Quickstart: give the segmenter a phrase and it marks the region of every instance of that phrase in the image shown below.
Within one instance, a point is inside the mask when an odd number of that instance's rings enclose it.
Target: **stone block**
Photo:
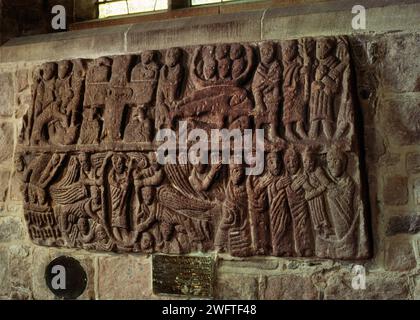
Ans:
[[[0,154],[0,164],[1,164],[12,159],[14,144],[14,128],[13,124],[6,122],[2,122],[4,123],[0,123],[0,148],[2,151]]]
[[[258,280],[256,276],[240,274],[227,273],[223,273],[218,275],[217,282],[215,287],[216,299],[233,299],[231,300],[240,299],[248,300],[251,299],[258,299]]]
[[[366,1],[362,3],[367,9],[366,14],[368,16],[366,30],[353,30],[351,22],[354,15],[351,11],[354,3],[344,0],[339,1],[328,1],[318,4],[310,4],[303,6],[287,6],[269,9],[264,16],[262,23],[262,35],[263,39],[283,39],[310,36],[322,36],[352,34],[358,34],[375,31],[379,33],[399,30],[403,30],[413,25],[417,25],[420,4],[410,4],[394,6],[381,6],[371,1]],[[391,15],[394,19],[388,19]]]
[[[0,202],[4,202],[6,200],[7,194],[9,188],[10,172],[8,171],[0,171]]]
[[[276,276],[271,276],[267,277],[265,290],[262,294],[262,298],[268,300],[311,300],[318,299],[319,295],[318,291],[315,286],[312,282],[310,277],[306,275],[294,274],[284,274]]]
[[[20,291],[23,295],[25,290],[31,292],[32,284],[32,247],[27,245],[11,245],[9,248],[9,258],[10,276],[10,280],[12,287],[17,288],[16,291]]]
[[[26,69],[21,69],[17,70],[15,75],[16,77],[16,91],[19,92],[20,92],[28,88],[29,86],[29,80],[28,75],[29,77],[29,71]]]
[[[280,262],[276,259],[250,259],[236,260],[220,259],[218,263],[220,268],[223,268],[223,270],[227,269],[248,268],[260,270],[273,270],[277,268]]]
[[[394,176],[392,177],[388,177],[386,180],[383,191],[383,200],[386,205],[403,205],[407,204],[408,200],[408,178],[401,176]]]
[[[0,116],[7,117],[9,117],[13,115],[13,85],[12,74],[10,73],[1,73],[0,76]]]
[[[9,296],[10,290],[10,285],[9,268],[9,264],[8,247],[2,246],[0,248],[0,297],[5,297]]]
[[[93,29],[60,33],[56,33],[34,36],[13,39],[1,47],[0,52],[0,62],[37,61],[59,60],[80,57],[92,58],[108,54],[116,54],[124,52],[124,35],[129,26],[124,25],[110,28]]]
[[[419,178],[414,181],[413,188],[414,204],[418,206],[420,206],[420,178]]]
[[[24,239],[25,235],[25,231],[24,228],[25,228],[22,221],[19,217],[11,216],[7,216],[5,217],[1,217],[0,220],[0,242],[7,242]]]
[[[416,276],[414,280],[414,286],[415,284],[413,298],[416,300],[420,300],[420,276]]]
[[[408,153],[406,157],[406,164],[407,172],[413,174],[415,174],[420,173],[420,153]]]
[[[26,91],[19,93],[16,97],[15,114],[15,118],[19,119],[22,118],[29,108],[30,108],[31,104],[32,98],[30,90],[26,90]]]
[[[375,273],[368,273],[366,276],[366,289],[354,289],[352,286],[352,280],[354,274],[345,270],[339,270],[332,273],[327,282],[327,286],[324,292],[324,298],[327,300],[401,300],[408,299],[410,295],[409,285],[407,276],[394,273],[379,272]]]
[[[22,193],[20,189],[21,187],[21,183],[17,174],[15,173],[12,174],[11,182],[9,199],[13,201],[22,201],[23,199]]]
[[[99,257],[98,282],[98,290],[97,294],[99,299],[146,299],[152,297],[152,272],[150,259],[144,256],[123,256],[119,257]]]
[[[45,277],[45,272],[46,268],[52,259],[51,258],[48,248],[40,247],[36,247],[33,252],[32,271],[32,281],[33,293],[34,299],[41,300],[54,300],[54,295],[48,288],[46,284]]]
[[[390,218],[388,222],[386,233],[389,236],[395,235],[401,233],[414,234],[420,231],[420,215],[414,214],[409,214],[405,215],[395,215]]]
[[[400,145],[416,145],[420,144],[420,130],[419,126],[420,120],[420,99],[415,95],[402,94],[397,96],[389,98],[381,103],[379,111],[380,111],[380,118],[383,119],[381,126],[382,127],[381,131],[384,132],[385,136],[389,141],[391,145],[399,146]]]
[[[402,240],[390,239],[387,244],[385,251],[385,261],[386,269],[392,271],[407,271],[412,269],[416,267],[416,260],[412,244],[409,240]]]
[[[418,86],[420,75],[418,71],[420,67],[420,62],[416,57],[420,56],[420,46],[418,45],[420,41],[420,34],[412,33],[401,35],[386,35],[386,52],[383,63],[383,84],[385,92],[409,92],[420,91],[420,87]]]
[[[364,141],[365,141],[364,145],[368,162],[368,167],[372,162],[372,165],[376,165],[380,157],[384,155],[386,150],[384,142],[382,137],[379,131],[373,128],[366,128],[364,132]]]
[[[135,52],[150,49],[163,49],[173,47],[225,42],[230,41],[238,42],[245,41],[254,41],[260,38],[260,20],[263,12],[249,12],[240,14],[232,14],[220,16],[205,16],[197,18],[184,18],[173,20],[169,23],[166,21],[152,22],[135,25],[130,29],[127,35],[127,52]]]

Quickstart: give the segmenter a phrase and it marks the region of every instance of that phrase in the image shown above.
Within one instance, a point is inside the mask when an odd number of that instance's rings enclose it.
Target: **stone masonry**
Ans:
[[[164,49],[173,46],[274,39],[292,39],[297,37],[345,35],[349,37],[351,53],[354,60],[361,117],[360,129],[363,134],[364,162],[362,169],[367,175],[369,220],[373,245],[373,258],[360,261],[335,261],[327,259],[308,259],[267,257],[235,258],[221,254],[218,259],[216,298],[227,299],[420,299],[420,77],[419,73],[420,37],[418,22],[420,17],[420,5],[405,0],[399,6],[367,6],[367,30],[352,30],[351,25],[351,6],[320,4],[294,10],[293,16],[287,10],[275,9],[214,17],[187,18],[166,22],[155,22],[144,25],[131,25],[11,40],[0,48],[0,183],[0,299],[54,299],[46,286],[44,277],[45,267],[55,257],[62,255],[72,256],[80,261],[88,276],[88,286],[80,299],[142,299],[161,298],[152,293],[151,268],[151,256],[146,254],[128,254],[96,253],[78,249],[51,248],[34,245],[30,240],[23,220],[23,205],[14,168],[15,149],[22,122],[31,100],[32,71],[44,61],[78,58],[95,58],[105,55],[138,53],[145,49]],[[354,290],[351,285],[355,263],[364,266],[366,273],[366,290]]]

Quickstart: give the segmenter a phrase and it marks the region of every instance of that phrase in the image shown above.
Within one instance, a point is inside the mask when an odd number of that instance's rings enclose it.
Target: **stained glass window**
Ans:
[[[149,12],[154,11],[164,10],[168,9],[168,0],[98,0],[99,10],[99,18],[104,18],[112,16],[123,15],[135,13]]]
[[[192,0],[191,3],[193,6],[198,5],[210,4],[226,2],[234,1],[236,0]]]

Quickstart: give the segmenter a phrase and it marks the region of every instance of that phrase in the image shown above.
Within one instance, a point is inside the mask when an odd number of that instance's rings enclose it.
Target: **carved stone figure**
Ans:
[[[303,155],[303,161],[304,173],[306,180],[303,185],[303,189],[305,190],[305,199],[307,200],[312,223],[314,231],[315,245],[315,249],[317,257],[325,257],[326,255],[325,248],[319,240],[319,237],[328,238],[331,234],[331,226],[328,215],[327,208],[325,204],[325,196],[326,190],[330,182],[323,169],[319,166],[317,166],[315,155],[310,149],[306,149]]]
[[[294,256],[293,232],[290,227],[291,223],[291,215],[288,203],[286,187],[291,183],[291,179],[286,173],[283,167],[283,160],[278,152],[272,152],[267,155],[267,170],[270,177],[270,182],[267,187],[269,210],[269,223],[270,229],[272,254],[275,256]]]
[[[24,118],[14,160],[16,175],[21,185],[24,213],[30,237],[35,244],[124,253],[152,253],[185,254],[199,252],[224,252],[233,256],[315,257],[333,259],[364,259],[370,256],[369,236],[362,191],[355,111],[357,106],[352,89],[352,63],[346,36],[256,43],[222,43],[144,52],[93,59],[78,59],[44,63],[33,72],[32,104]],[[161,142],[154,137],[159,129],[179,129],[184,120],[188,130],[201,129],[199,134],[211,134],[214,129],[256,134],[258,129],[265,129],[263,148],[252,139],[252,150],[241,144],[240,154],[264,152],[265,166],[260,174],[246,176],[248,166],[234,158],[228,163],[218,160],[214,162],[158,163],[158,150]],[[187,150],[196,143],[187,139]]]
[[[293,233],[294,242],[296,255],[306,257],[313,255],[313,244],[311,224],[307,203],[305,197],[305,193],[303,186],[305,178],[302,172],[301,163],[298,153],[292,148],[286,150],[284,157],[284,160],[289,176],[291,182],[287,186],[286,191],[292,219]]]
[[[92,106],[90,107],[84,108],[83,113],[83,120],[80,131],[79,144],[99,144],[102,130],[103,126],[103,121],[102,117],[100,117],[98,113],[97,108]]]
[[[129,179],[132,168],[132,164],[131,162],[127,168],[126,160],[124,156],[115,153],[112,157],[112,167],[108,175],[109,186],[110,188],[111,212],[111,226],[115,237],[120,241],[126,241],[126,238],[128,229],[127,203],[129,192],[130,183]]]
[[[346,64],[342,62],[335,56],[333,51],[335,48],[336,44],[335,40],[328,38],[320,38],[316,44],[316,54],[318,61],[318,65],[315,71],[315,78],[311,86],[311,94],[309,106],[310,112],[310,127],[309,136],[312,138],[317,138],[319,134],[319,128],[322,127],[324,135],[328,139],[332,139],[334,132],[334,123],[335,119],[334,108],[334,99],[335,95],[340,89],[340,84],[343,70],[346,66]]]
[[[265,42],[260,46],[261,61],[255,73],[252,83],[252,90],[255,101],[255,113],[256,127],[261,128],[263,124],[269,124],[269,131],[268,136],[271,141],[274,141],[279,138],[278,132],[279,118],[279,112],[281,96],[280,88],[281,84],[281,67],[276,58],[276,51],[273,43],[269,42]]]
[[[229,178],[226,190],[226,197],[222,207],[221,218],[215,236],[215,246],[221,251],[229,251],[232,255],[244,256],[248,255],[250,250],[249,235],[250,230],[246,216],[247,210],[247,197],[245,176],[243,166],[231,164],[229,171]]]
[[[34,82],[35,84],[33,90],[33,108],[29,108],[27,116],[25,116],[24,131],[25,129],[25,138],[27,142],[31,141],[32,143],[41,141],[41,132],[37,131],[35,139],[32,138],[32,134],[34,123],[38,116],[47,108],[55,101],[55,78],[57,70],[57,63],[45,63],[42,67],[39,74],[35,72]]]
[[[284,66],[283,77],[283,91],[284,103],[283,122],[285,129],[285,135],[288,139],[293,140],[306,137],[305,127],[306,109],[309,98],[309,64],[310,62],[306,48],[303,44],[303,49],[306,59],[302,60],[299,55],[298,48],[298,40],[283,41],[282,48],[282,54]],[[298,136],[297,138],[295,134],[294,129]],[[293,127],[295,124],[295,130]]]
[[[217,61],[218,75],[220,79],[229,79],[231,76],[231,66],[232,64],[230,58],[230,46],[227,44],[221,44],[216,47],[216,51],[215,53]]]
[[[345,259],[349,259],[353,257],[365,257],[367,252],[366,243],[366,232],[363,215],[360,210],[361,203],[353,179],[347,174],[347,155],[338,148],[334,146],[328,151],[327,158],[328,169],[333,182],[328,185],[327,194],[328,204],[330,212],[332,228],[334,233],[333,237],[334,241],[332,250],[335,258]]]
[[[155,122],[156,131],[169,125],[170,119],[169,115],[176,102],[180,97],[182,87],[183,75],[183,67],[181,63],[182,55],[182,50],[179,48],[173,48],[168,50],[166,54],[165,63],[160,72],[156,101]]]
[[[152,124],[151,120],[147,118],[145,114],[145,110],[139,107],[132,110],[132,115],[126,128],[125,127],[124,142],[151,142],[153,138],[152,137],[153,124]]]

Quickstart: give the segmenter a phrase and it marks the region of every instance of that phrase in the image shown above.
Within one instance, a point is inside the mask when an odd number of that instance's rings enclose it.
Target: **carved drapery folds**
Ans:
[[[351,64],[347,39],[342,37],[331,37],[244,44],[220,44],[142,52],[138,54],[44,63],[34,74],[33,105],[25,116],[16,157],[16,170],[20,175],[26,219],[31,239],[39,245],[75,247],[102,251],[184,253],[218,250],[236,256],[262,255],[346,259],[367,258],[369,254],[366,219],[359,167],[359,153],[355,128],[355,102],[352,97]],[[158,164],[156,158],[156,131],[163,128],[178,128],[178,121],[186,121],[191,128],[214,129],[264,129],[265,169],[261,175],[245,176],[245,164]]]

